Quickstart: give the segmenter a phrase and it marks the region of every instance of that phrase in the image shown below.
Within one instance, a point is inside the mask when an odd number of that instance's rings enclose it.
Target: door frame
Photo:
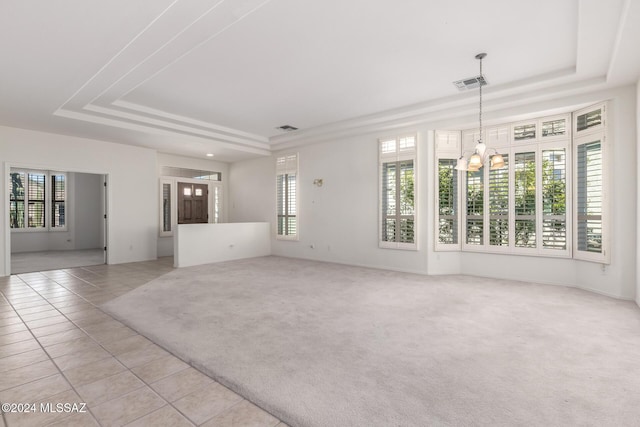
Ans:
[[[108,264],[109,256],[109,243],[111,239],[108,230],[108,223],[111,215],[110,208],[111,193],[109,183],[109,174],[103,171],[89,170],[84,170],[76,168],[66,168],[59,165],[53,165],[41,164],[35,165],[30,163],[12,162],[6,161],[2,170],[5,184],[8,182],[10,172],[12,168],[57,171],[68,173],[84,173],[98,175],[102,176],[107,185],[103,187],[105,201],[104,210],[105,219],[104,230],[103,247],[107,248],[104,259],[106,265]],[[4,210],[0,214],[0,218],[3,222],[5,255],[4,258],[4,271],[0,270],[0,276],[11,276],[11,230],[8,218],[10,206],[9,184],[4,185],[0,195],[5,200],[2,204]]]
[[[159,209],[159,237],[172,237],[175,228],[178,224],[178,183],[203,184],[208,184],[208,223],[215,223],[215,196],[217,187],[222,197],[221,203],[224,204],[224,194],[222,194],[223,186],[222,181],[205,180],[199,179],[181,177],[165,176],[159,177],[159,199],[158,203]],[[170,194],[171,202],[171,231],[162,231],[163,219],[163,184],[171,184]],[[224,222],[221,215],[218,222]]]

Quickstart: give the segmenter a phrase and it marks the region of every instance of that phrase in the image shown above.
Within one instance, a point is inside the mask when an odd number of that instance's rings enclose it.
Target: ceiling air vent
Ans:
[[[294,131],[299,129],[298,128],[290,125],[284,125],[282,126],[276,128],[276,129],[288,132]]]
[[[488,84],[484,76],[477,76],[453,82],[453,83],[460,91],[464,91],[477,88],[481,85],[483,86]]]

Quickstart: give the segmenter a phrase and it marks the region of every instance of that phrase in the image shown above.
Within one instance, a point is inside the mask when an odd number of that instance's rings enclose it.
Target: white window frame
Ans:
[[[418,214],[419,184],[417,155],[418,151],[418,137],[416,132],[378,139],[378,146],[379,157],[378,168],[378,183],[379,195],[378,214],[379,218],[378,223],[378,240],[380,248],[389,249],[414,250],[418,250],[418,237],[419,233]],[[382,193],[383,183],[382,168],[385,163],[394,162],[406,161],[413,160],[414,187],[413,236],[414,243],[384,241],[382,233],[383,217],[383,191]],[[414,147],[402,149],[400,146],[400,141],[405,138],[414,138]],[[384,152],[383,147],[383,143],[395,140],[395,148],[394,152]]]
[[[300,232],[300,183],[301,181],[299,175],[299,153],[289,153],[277,156],[276,159],[276,213],[275,234],[276,240],[291,241],[298,241]],[[280,234],[278,229],[279,217],[279,210],[277,200],[277,183],[279,175],[294,175],[296,187],[295,196],[295,206],[296,230],[295,234]]]
[[[601,144],[602,162],[602,252],[598,253],[583,251],[579,250],[578,237],[578,227],[579,225],[577,208],[573,213],[573,241],[574,247],[573,256],[575,259],[606,264],[610,264],[611,260],[610,235],[610,201],[609,196],[611,193],[610,188],[609,143],[607,132],[607,102],[602,102],[577,111],[573,113],[572,128],[574,132],[573,148],[576,155],[572,162],[574,166],[574,180],[573,191],[576,198],[578,194],[578,169],[577,165],[578,159],[578,147],[583,144],[599,140]],[[577,130],[577,119],[580,115],[600,109],[601,109],[602,119],[599,125],[580,131]]]
[[[25,205],[25,227],[21,228],[12,228],[9,224],[9,229],[11,233],[57,232],[64,232],[68,231],[69,212],[68,208],[70,204],[69,199],[69,194],[68,190],[69,186],[68,174],[64,172],[45,170],[18,168],[10,168],[7,178],[10,182],[10,174],[15,173],[25,173],[25,197],[24,201]],[[45,176],[44,203],[44,227],[28,227],[28,205],[29,201],[28,192],[28,174],[36,174]],[[51,193],[52,189],[52,176],[64,176],[65,186],[64,191],[65,213],[65,226],[52,227],[52,216],[53,198]],[[9,212],[7,214],[9,218]]]

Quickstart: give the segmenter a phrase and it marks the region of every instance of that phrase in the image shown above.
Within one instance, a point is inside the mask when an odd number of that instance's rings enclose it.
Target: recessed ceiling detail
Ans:
[[[403,127],[473,119],[477,77],[461,80],[462,92],[451,86],[452,72],[472,76],[477,70],[472,55],[481,48],[491,52],[486,63],[491,72],[486,92],[486,112],[507,110],[514,107],[636,82],[640,76],[640,56],[636,47],[640,34],[640,1],[613,0],[609,2],[540,0],[533,3],[491,0],[489,5],[472,0],[460,0],[454,5],[444,2],[342,1],[301,2],[294,0],[149,0],[96,2],[62,0],[33,7],[30,2],[13,2],[0,13],[0,48],[7,60],[0,69],[0,82],[4,82],[0,104],[0,124],[5,125],[153,148],[162,152],[201,158],[204,153],[215,153],[216,160],[231,162],[270,154],[275,150],[354,135],[390,132]],[[291,133],[273,127],[280,123],[294,123],[299,129]]]

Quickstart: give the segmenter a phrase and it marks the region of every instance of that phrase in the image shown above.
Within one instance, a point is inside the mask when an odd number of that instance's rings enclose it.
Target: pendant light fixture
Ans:
[[[464,153],[458,160],[455,169],[458,170],[474,172],[480,170],[490,159],[490,167],[492,170],[501,168],[505,165],[503,157],[494,149],[488,149],[482,138],[483,137],[482,114],[482,87],[486,82],[482,73],[482,60],[486,57],[487,53],[479,53],[474,57],[480,61],[480,74],[478,78],[479,88],[479,139],[474,151],[474,152],[468,160],[464,157]],[[493,150],[494,154],[489,156],[489,150]]]

